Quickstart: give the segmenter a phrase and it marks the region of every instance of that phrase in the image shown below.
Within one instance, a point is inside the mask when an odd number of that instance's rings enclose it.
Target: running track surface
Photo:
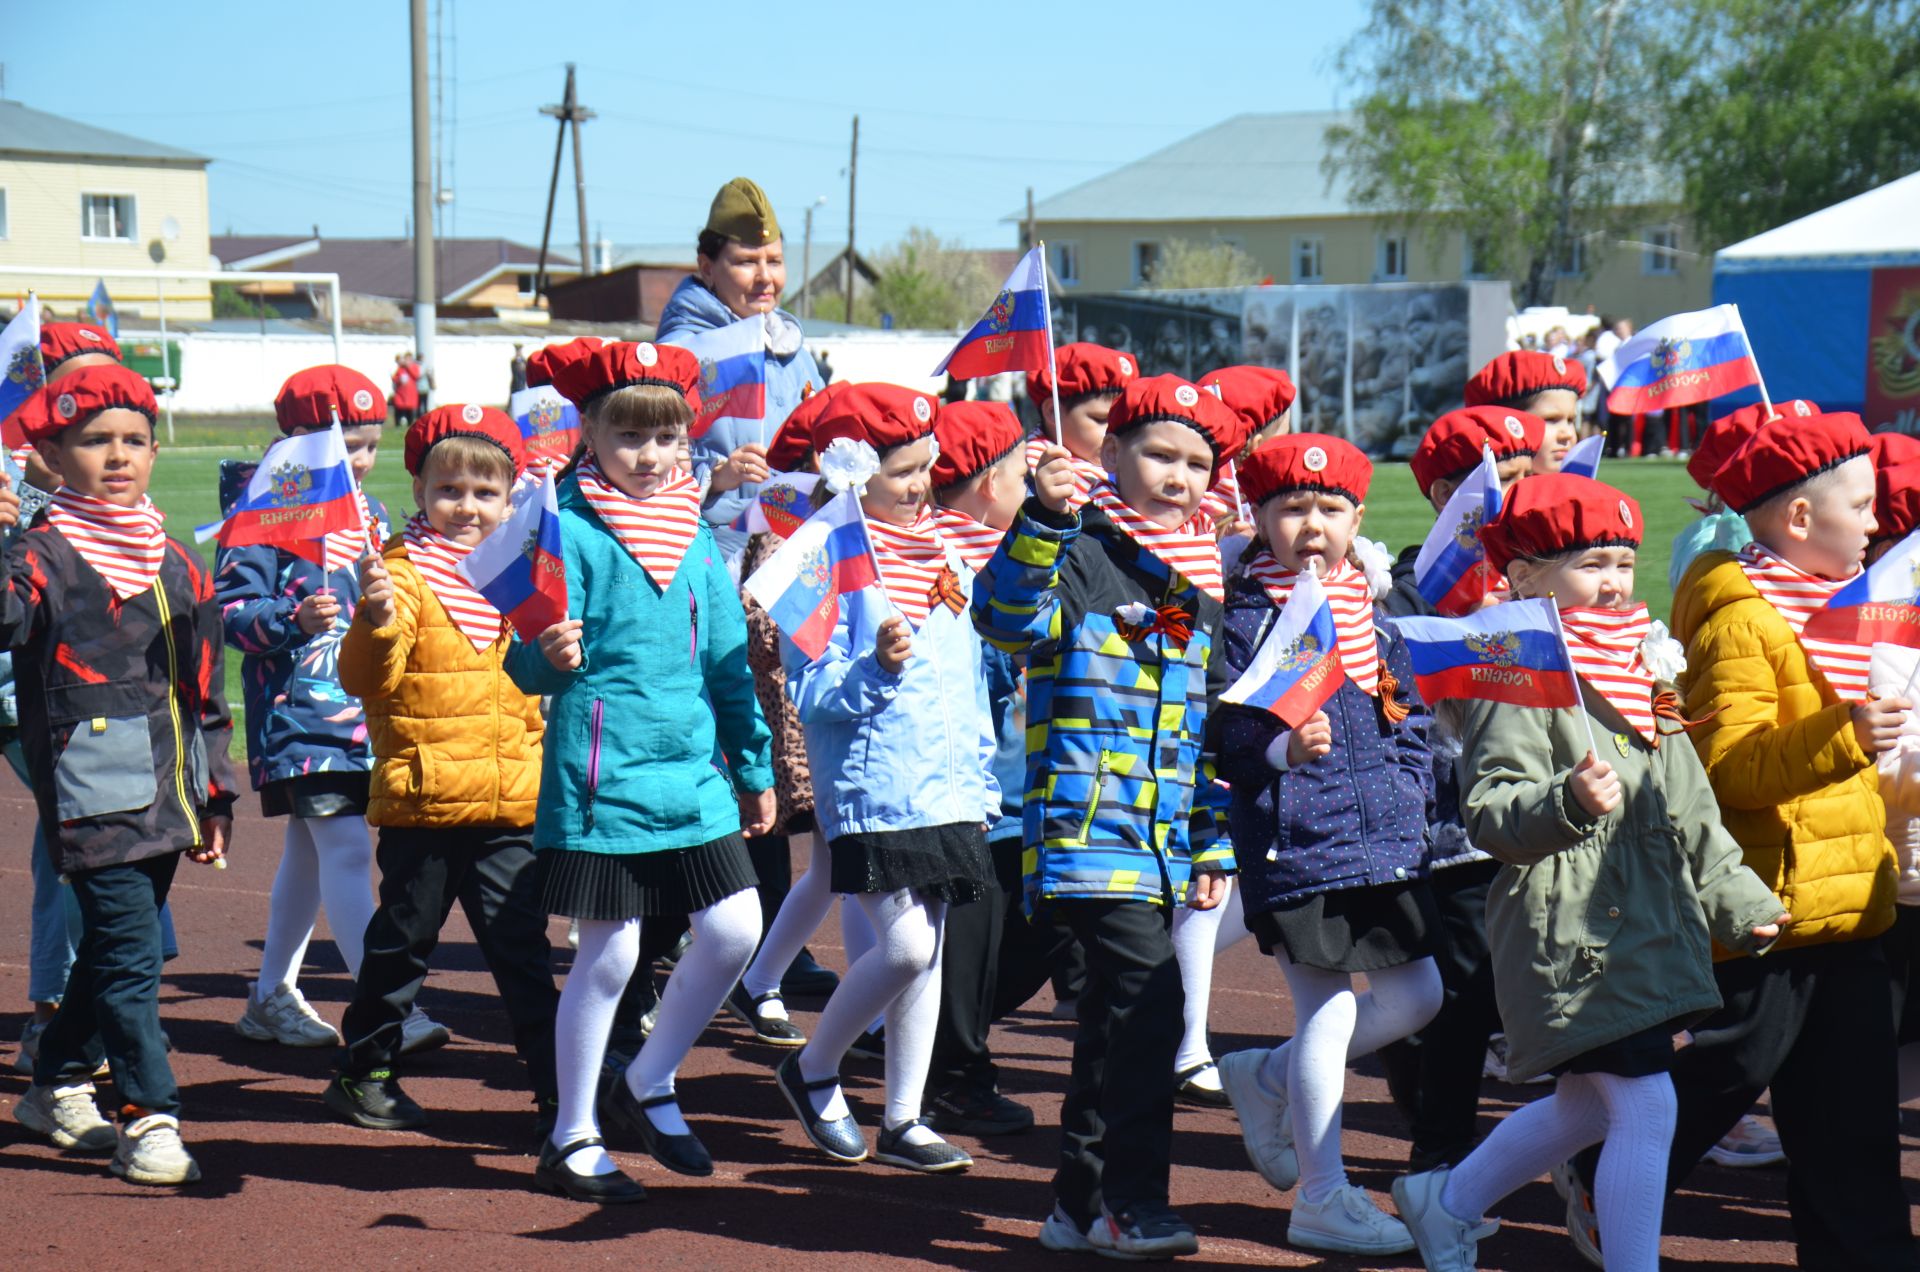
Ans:
[[[710,1180],[679,1178],[615,1143],[617,1159],[651,1190],[645,1205],[600,1210],[530,1191],[532,1114],[489,981],[457,909],[422,1001],[457,1039],[407,1072],[407,1087],[434,1118],[424,1133],[373,1133],[334,1122],[319,1101],[332,1053],[248,1043],[231,1030],[256,963],[282,825],[261,820],[244,800],[231,869],[221,872],[183,862],[173,895],[183,954],[167,968],[161,1000],[186,1107],[182,1128],[205,1179],[179,1194],[125,1185],[99,1159],[66,1158],[23,1131],[11,1117],[27,1079],[0,1064],[0,1265],[15,1269],[192,1267],[196,1272],[288,1266],[509,1268],[602,1265],[655,1268],[879,1268],[924,1263],[971,1269],[1094,1267],[1092,1256],[1048,1255],[1035,1241],[1046,1208],[1071,1024],[1050,1020],[1045,994],[996,1032],[1006,1092],[1036,1110],[1038,1126],[1023,1136],[964,1142],[978,1162],[965,1177],[924,1177],[878,1165],[833,1166],[807,1145],[769,1076],[783,1052],[757,1045],[728,1017],[714,1022],[680,1074],[683,1107],[721,1165]],[[1315,1257],[1284,1245],[1287,1205],[1248,1168],[1231,1112],[1182,1108],[1177,1117],[1173,1203],[1201,1231],[1202,1253],[1181,1267],[1418,1268],[1417,1260]],[[1783,1173],[1701,1167],[1667,1211],[1665,1264],[1689,1270],[1792,1266]],[[9,1060],[25,1013],[31,804],[16,784],[0,800],[0,823],[9,827],[0,891],[0,1055]],[[1244,940],[1218,961],[1212,1025],[1216,1055],[1287,1035],[1291,1007],[1278,972]],[[1541,1179],[1498,1208],[1503,1230],[1481,1246],[1481,1268],[1521,1272],[1582,1267],[1563,1234],[1559,1199]],[[1376,1070],[1364,1064],[1350,1076],[1345,1153],[1352,1179],[1382,1197],[1406,1155],[1403,1131]],[[325,932],[316,935],[302,987],[322,1013],[337,1024],[351,988]],[[879,1064],[849,1059],[848,1093],[871,1139],[881,1097]],[[1920,1196],[1920,1117],[1906,1113],[1903,1161],[1910,1199]],[[1488,1085],[1482,1113],[1489,1118],[1547,1089]],[[837,924],[831,918],[812,947],[826,963],[841,965]],[[556,974],[568,963],[564,923],[553,925]],[[820,1004],[798,1002],[796,1018],[805,1029]]]

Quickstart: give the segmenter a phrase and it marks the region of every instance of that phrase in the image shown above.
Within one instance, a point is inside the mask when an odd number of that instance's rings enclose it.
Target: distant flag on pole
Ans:
[[[821,479],[817,474],[776,472],[760,483],[754,500],[745,511],[732,522],[730,528],[749,534],[772,532],[783,540],[791,538],[816,510],[815,500]]]
[[[968,379],[1010,372],[1039,370],[1048,366],[1051,355],[1046,271],[1041,248],[1037,246],[1024,255],[982,318],[966,333],[933,371],[934,376],[947,374],[957,379]]]
[[[568,605],[567,580],[553,473],[548,471],[512,514],[456,565],[459,571],[509,622],[524,641],[534,641],[549,628],[566,618]]]
[[[87,320],[98,326],[105,327],[116,341],[119,335],[117,311],[102,280],[98,280],[85,308]]]
[[[525,442],[529,468],[538,467],[554,470],[561,468],[570,460],[579,440],[580,420],[578,408],[549,383],[518,390],[511,396],[508,413],[514,420]]]
[[[1294,586],[1271,631],[1260,646],[1246,671],[1221,696],[1221,701],[1266,710],[1292,728],[1299,728],[1333,696],[1345,678],[1331,605],[1317,577],[1305,573]]]
[[[1736,305],[1724,304],[1705,310],[1673,315],[1652,324],[1624,340],[1597,372],[1610,391],[1606,402],[1611,413],[1627,415],[1651,412],[1698,403],[1761,384],[1761,376]]]
[[[251,545],[273,545],[314,560],[321,540],[334,531],[366,529],[362,499],[351,470],[342,431],[337,420],[327,430],[282,438],[267,449],[248,482],[246,489],[225,519],[196,528],[196,543],[214,539],[222,548]]]
[[[680,334],[675,341],[697,356],[701,365],[700,402],[690,434],[698,439],[722,419],[762,421],[766,418],[766,330],[764,317],[757,315],[708,331]]]
[[[44,368],[40,345],[40,303],[37,297],[30,295],[17,313],[0,332],[0,421],[8,420],[44,384]],[[10,436],[20,433],[17,424],[9,432]],[[17,443],[9,439],[9,446],[24,443],[23,435]]]
[[[1578,442],[1570,449],[1562,462],[1560,471],[1565,474],[1597,479],[1597,471],[1603,455],[1605,443],[1605,435],[1597,433]]]
[[[1394,619],[1395,627],[1407,649],[1421,700],[1432,703],[1448,699],[1475,699],[1542,708],[1574,707],[1580,700],[1575,670],[1558,626],[1552,599],[1508,601],[1460,618],[1409,616]]]
[[[837,622],[840,597],[874,586],[880,578],[879,569],[856,494],[850,489],[830,500],[771,556],[745,583],[745,589],[765,610],[788,639],[810,659],[818,659],[827,649]]]
[[[1417,555],[1413,572],[1417,591],[1442,615],[1459,615],[1470,611],[1499,586],[1500,576],[1485,559],[1485,550],[1478,537],[1480,527],[1498,515],[1501,505],[1501,487],[1491,447],[1483,448],[1483,462],[1450,498]]]

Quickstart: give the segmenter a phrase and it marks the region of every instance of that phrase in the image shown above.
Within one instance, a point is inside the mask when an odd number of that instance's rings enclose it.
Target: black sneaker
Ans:
[[[885,1045],[884,1032],[880,1030],[869,1030],[862,1033],[848,1049],[848,1054],[858,1058],[874,1061],[883,1061],[885,1056]]]
[[[807,1042],[806,1035],[789,1021],[785,1016],[768,1014],[765,1009],[768,1003],[784,1005],[779,991],[751,997],[744,985],[737,983],[729,995],[725,1005],[728,1012],[751,1028],[757,1041],[778,1047],[802,1047]]]
[[[1087,1240],[1096,1252],[1110,1257],[1126,1259],[1161,1259],[1197,1253],[1199,1248],[1196,1231],[1167,1205],[1152,1203],[1137,1203],[1116,1214],[1104,1208],[1087,1232]]]
[[[361,1077],[340,1075],[330,1082],[323,1095],[324,1103],[344,1120],[367,1129],[384,1130],[408,1130],[426,1126],[428,1118],[423,1109],[403,1091],[390,1069],[380,1069]]]
[[[882,1130],[878,1137],[874,1156],[878,1161],[923,1173],[938,1174],[964,1171],[973,1165],[973,1159],[963,1150],[943,1139],[917,1145],[904,1143],[903,1138],[909,1130],[925,1125],[916,1118],[895,1128]]]
[[[925,1121],[933,1129],[943,1134],[961,1134],[985,1137],[1023,1133],[1034,1125],[1033,1111],[995,1091],[957,1088],[937,1095],[929,1101]]]
[[[787,997],[826,997],[838,987],[840,977],[836,972],[817,963],[809,950],[804,947],[783,975],[781,983],[781,992]]]

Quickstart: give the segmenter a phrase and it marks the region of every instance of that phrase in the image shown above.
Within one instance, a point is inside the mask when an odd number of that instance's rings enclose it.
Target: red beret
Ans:
[[[1078,399],[1101,392],[1118,392],[1139,377],[1139,366],[1132,355],[1093,343],[1077,342],[1060,347],[1055,352],[1052,370],[1044,367],[1028,374],[1028,392],[1035,405],[1051,400],[1055,373],[1058,378],[1058,388],[1063,410]]]
[[[1242,491],[1255,507],[1277,494],[1297,490],[1323,491],[1343,496],[1357,505],[1365,501],[1372,473],[1372,463],[1362,451],[1343,439],[1323,434],[1303,433],[1274,437],[1257,446],[1253,454],[1237,463],[1237,472]]]
[[[466,436],[481,438],[499,446],[509,456],[516,478],[525,465],[525,443],[519,428],[512,418],[499,409],[475,404],[450,404],[432,409],[417,419],[407,430],[403,457],[406,470],[416,478],[422,474],[425,458],[433,446],[451,437]]]
[[[280,430],[289,433],[298,428],[325,427],[331,423],[336,409],[343,427],[385,423],[386,399],[373,381],[349,367],[329,364],[308,368],[289,377],[275,399],[275,413]]]
[[[807,455],[813,451],[812,438],[813,430],[834,397],[849,386],[847,381],[836,381],[813,393],[793,409],[775,432],[769,444],[766,460],[771,470],[777,472],[798,472]]]
[[[1712,490],[1714,473],[1770,418],[1764,404],[1756,403],[1715,419],[1703,434],[1686,467],[1689,477],[1704,490]],[[1805,418],[1820,414],[1819,408],[1810,401],[1794,399],[1775,404],[1775,414],[1788,418]],[[1916,457],[1920,457],[1920,446],[1916,446]]]
[[[54,430],[48,419],[50,408],[49,396],[44,385],[27,396],[13,412],[0,421],[0,445],[15,451],[41,437],[50,436]]]
[[[1424,497],[1436,481],[1457,477],[1474,469],[1481,461],[1483,447],[1490,446],[1497,461],[1537,451],[1544,441],[1545,424],[1539,417],[1519,409],[1497,406],[1473,406],[1443,414],[1427,429],[1410,460],[1410,467]]]
[[[1878,468],[1876,472],[1875,539],[1902,539],[1920,527],[1920,462],[1905,462]]]
[[[1117,437],[1134,428],[1164,421],[1181,423],[1201,434],[1213,452],[1215,461],[1212,485],[1217,485],[1226,468],[1224,461],[1238,454],[1248,434],[1244,421],[1213,393],[1201,389],[1178,376],[1169,374],[1132,380],[1115,403],[1108,421],[1109,435]]]
[[[622,388],[646,385],[669,387],[683,394],[697,413],[700,401],[701,362],[695,354],[677,346],[649,343],[607,342],[597,337],[581,337],[567,343],[542,347],[528,359],[528,385],[550,384],[583,411],[599,397]]]
[[[935,489],[951,486],[975,476],[1019,447],[1024,439],[1024,430],[1011,406],[1005,403],[981,401],[959,401],[946,404],[940,409],[935,430],[939,451],[932,468],[932,481]]]
[[[1870,439],[1859,416],[1848,412],[1771,420],[1756,431],[1715,474],[1712,489],[1733,511],[1743,514],[1790,488],[1856,457],[1868,455]]]
[[[151,387],[145,378],[124,366],[101,364],[77,369],[42,390],[48,397],[45,413],[21,419],[28,442],[36,442],[53,436],[72,425],[84,423],[107,409],[129,409],[140,412],[151,421],[157,416],[157,403]]]
[[[1891,432],[1875,432],[1870,434],[1869,451],[1877,469],[1920,461],[1920,439],[1906,434]]]
[[[1558,472],[1536,476],[1516,484],[1509,492],[1498,516],[1478,530],[1490,563],[1503,574],[1514,558],[1536,559],[1587,547],[1617,545],[1638,547],[1643,539],[1640,505],[1618,489],[1589,477]]]
[[[1296,389],[1287,371],[1257,366],[1230,366],[1206,373],[1196,381],[1202,388],[1209,389],[1242,418],[1248,437],[1290,409],[1297,396]]]
[[[887,383],[852,384],[834,396],[813,427],[812,450],[822,454],[833,440],[848,438],[867,442],[880,452],[914,442],[933,433],[939,409],[936,399],[928,394]]]
[[[1583,395],[1589,385],[1585,367],[1576,360],[1536,351],[1520,350],[1501,354],[1482,367],[1466,384],[1463,395],[1465,406],[1520,405],[1539,393],[1554,390],[1564,390]]]
[[[104,328],[91,324],[72,322],[45,322],[40,327],[40,347],[45,371],[50,373],[61,363],[71,358],[85,354],[105,354],[117,361],[123,361],[122,352],[113,336]]]

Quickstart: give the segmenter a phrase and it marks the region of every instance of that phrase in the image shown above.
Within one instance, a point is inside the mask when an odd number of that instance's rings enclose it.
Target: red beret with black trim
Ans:
[[[1904,538],[1920,526],[1920,461],[1893,464],[1876,470],[1875,540],[1895,540]]]
[[[1481,461],[1483,447],[1491,446],[1496,462],[1537,451],[1544,442],[1545,424],[1539,417],[1519,409],[1500,406],[1476,406],[1445,413],[1427,429],[1410,460],[1410,467],[1424,497],[1436,481],[1457,478],[1473,470]]]
[[[40,330],[40,346],[44,370],[50,374],[57,366],[71,358],[86,354],[104,354],[118,361],[123,361],[122,351],[114,338],[105,328],[92,324],[73,322],[44,322]]]
[[[1490,563],[1504,574],[1513,559],[1537,559],[1596,546],[1639,546],[1642,541],[1642,518],[1639,504],[1623,492],[1594,478],[1558,472],[1531,477],[1513,486],[1498,516],[1478,530]]]
[[[1713,420],[1701,437],[1686,466],[1689,477],[1704,490],[1711,490],[1714,473],[1770,418],[1764,404],[1754,403]],[[1807,418],[1820,414],[1820,408],[1812,402],[1801,399],[1792,399],[1775,404],[1774,413],[1782,418]],[[1916,443],[1916,458],[1920,458],[1920,443]]]
[[[1268,439],[1236,465],[1240,486],[1249,503],[1256,506],[1281,493],[1299,490],[1323,491],[1343,496],[1357,505],[1365,501],[1373,469],[1370,459],[1353,444],[1334,436],[1300,432]]]
[[[1028,394],[1036,406],[1051,400],[1055,375],[1063,410],[1077,400],[1097,393],[1121,391],[1140,376],[1138,364],[1132,355],[1090,342],[1076,342],[1056,349],[1052,369],[1044,367],[1028,373]]]
[[[1108,436],[1120,436],[1133,429],[1157,422],[1178,422],[1196,431],[1206,440],[1215,457],[1212,485],[1217,485],[1226,468],[1225,461],[1236,455],[1249,435],[1243,420],[1218,397],[1175,375],[1168,374],[1130,381],[1114,405],[1108,421]]]
[[[844,437],[866,442],[880,452],[912,443],[934,432],[939,408],[934,396],[889,383],[853,384],[834,396],[813,428],[812,450],[821,455],[833,441]]]
[[[1577,360],[1537,351],[1519,350],[1504,353],[1491,360],[1467,381],[1463,394],[1464,406],[1521,405],[1540,392],[1563,390],[1584,395],[1589,384],[1585,367]]]
[[[1744,514],[1799,484],[1869,452],[1870,438],[1858,414],[1833,413],[1771,420],[1756,431],[1715,474],[1712,489],[1733,511]]]
[[[1019,448],[1024,438],[1024,429],[1009,403],[963,400],[943,405],[939,412],[935,430],[939,452],[933,463],[931,478],[935,489],[948,487],[970,479]]]
[[[518,477],[525,465],[525,443],[517,423],[501,409],[476,404],[451,404],[434,408],[418,418],[408,429],[403,454],[405,469],[413,476],[420,477],[428,452],[440,442],[458,436],[476,437],[498,445],[511,460],[514,475]]]
[[[1920,439],[1906,434],[1882,431],[1870,433],[1869,452],[1877,469],[1920,461]]]
[[[28,442],[36,442],[52,437],[73,425],[85,423],[108,409],[129,409],[143,414],[151,421],[157,417],[157,403],[149,382],[136,372],[118,364],[101,364],[75,369],[56,384],[44,386],[41,392],[46,395],[47,410],[30,414],[22,407],[22,428]]]
[[[299,428],[325,427],[331,424],[336,409],[343,427],[384,424],[386,417],[386,400],[372,380],[351,368],[333,363],[305,369],[288,378],[275,398],[274,406],[277,423],[283,432],[290,433]]]
[[[775,432],[769,444],[766,460],[770,470],[777,472],[795,472],[800,470],[807,456],[813,451],[812,438],[813,430],[835,396],[850,386],[848,381],[835,381],[810,395],[793,409]]]
[[[1241,365],[1221,368],[1207,373],[1196,380],[1200,387],[1210,390],[1241,417],[1249,437],[1289,410],[1298,396],[1295,386],[1287,371],[1259,366]]]
[[[550,384],[583,411],[601,396],[624,388],[648,385],[671,388],[681,393],[697,413],[701,401],[698,389],[701,380],[700,359],[688,350],[676,346],[646,342],[608,342],[596,337],[581,337],[567,343],[542,347],[528,359],[528,385]]]

